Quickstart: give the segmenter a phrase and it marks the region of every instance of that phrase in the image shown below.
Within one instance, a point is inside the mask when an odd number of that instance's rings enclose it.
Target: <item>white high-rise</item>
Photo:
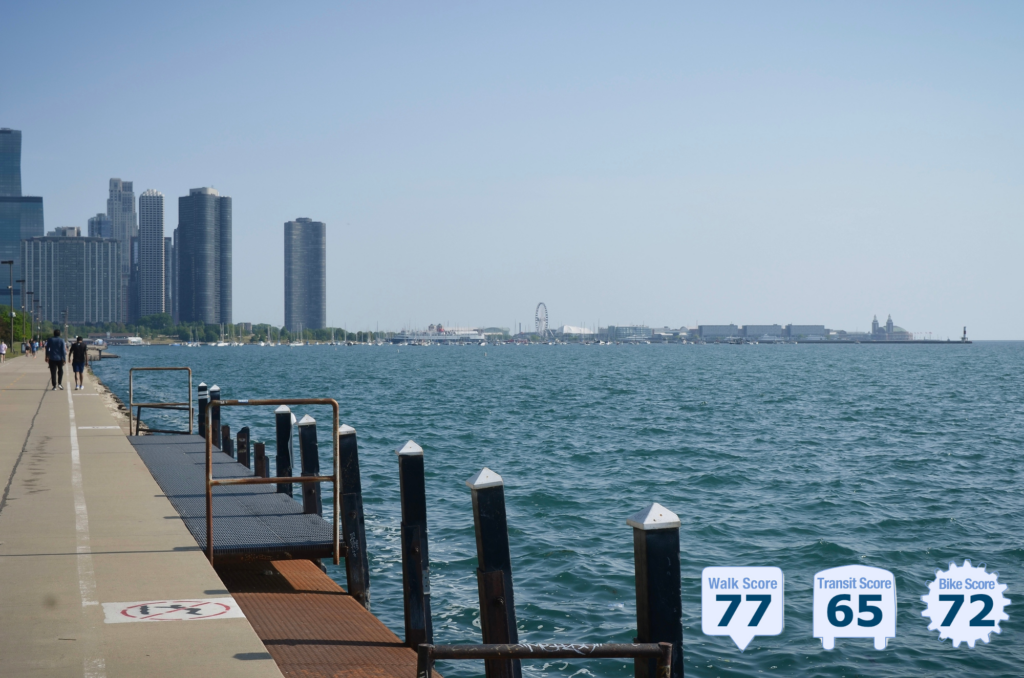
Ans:
[[[164,194],[149,188],[139,196],[139,228],[138,232],[139,254],[139,311],[142,317],[165,312],[165,251],[164,228]]]

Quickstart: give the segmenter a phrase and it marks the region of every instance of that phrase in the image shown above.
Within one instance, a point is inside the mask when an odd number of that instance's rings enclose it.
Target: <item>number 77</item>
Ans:
[[[747,594],[745,599],[749,602],[758,602],[759,605],[748,624],[749,628],[757,626],[763,617],[771,601],[771,594]],[[729,602],[729,606],[719,623],[718,626],[728,626],[741,602],[742,596],[738,594],[718,594],[715,601],[722,602]]]

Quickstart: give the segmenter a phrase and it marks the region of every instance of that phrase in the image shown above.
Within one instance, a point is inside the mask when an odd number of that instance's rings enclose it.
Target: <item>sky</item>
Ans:
[[[283,223],[304,216],[327,223],[327,323],[351,330],[445,325],[531,327],[537,302],[546,302],[552,325],[823,324],[832,329],[867,330],[874,315],[933,338],[959,337],[964,325],[975,339],[1024,339],[1020,266],[1024,242],[1024,89],[1024,4],[1017,2],[827,3],[539,2],[55,3],[42,1],[6,4],[0,23],[0,126],[23,130],[23,193],[44,196],[46,227],[81,225],[105,207],[109,177],[165,193],[167,236],[177,223],[177,198],[195,187],[212,186],[233,199],[235,321],[283,322]]]

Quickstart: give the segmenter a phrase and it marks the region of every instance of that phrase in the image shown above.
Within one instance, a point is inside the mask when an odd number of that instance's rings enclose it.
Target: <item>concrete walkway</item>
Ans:
[[[87,375],[85,391],[75,391],[69,368],[65,374],[65,390],[51,391],[47,367],[40,354],[36,359],[20,357],[0,366],[0,665],[0,676],[111,676],[248,676],[282,676],[278,668],[246,618],[226,615],[201,621],[192,616],[219,604],[233,610],[232,600],[204,604],[190,601],[229,598],[226,589],[128,441]],[[104,604],[148,601],[182,605],[159,613],[154,609]],[[179,616],[189,621],[106,623],[105,618],[123,621],[145,616]]]

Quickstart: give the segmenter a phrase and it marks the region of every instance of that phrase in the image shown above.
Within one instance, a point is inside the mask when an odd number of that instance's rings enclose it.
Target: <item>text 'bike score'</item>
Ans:
[[[706,567],[702,573],[702,630],[704,634],[714,636],[729,636],[742,652],[755,636],[772,636],[781,634],[784,626],[784,577],[781,569],[774,567]]]

